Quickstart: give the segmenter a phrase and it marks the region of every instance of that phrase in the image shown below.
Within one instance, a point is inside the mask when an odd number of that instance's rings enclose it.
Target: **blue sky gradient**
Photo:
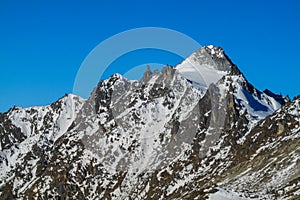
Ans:
[[[277,0],[267,1],[232,1],[201,1],[197,0],[171,1],[144,0],[112,1],[107,0],[95,1],[32,1],[0,0],[0,23],[1,27],[0,36],[0,112],[4,112],[14,105],[25,107],[36,105],[45,105],[55,101],[66,93],[72,93],[74,80],[78,69],[88,53],[102,41],[118,33],[129,29],[141,27],[162,27],[176,30],[190,36],[202,45],[207,45],[211,44],[223,47],[225,51],[238,66],[250,82],[261,90],[267,88],[274,92],[283,94],[291,97],[300,94],[300,61],[299,57],[300,39],[300,3],[296,0],[281,1]],[[122,67],[129,63],[128,58],[123,58],[115,62],[121,66],[109,70],[106,75],[123,70]],[[178,63],[178,58],[161,52],[164,57],[161,61],[171,65]],[[135,54],[139,59],[148,58],[150,54],[145,53]],[[157,61],[159,55],[155,55],[153,62]],[[134,60],[134,53],[130,57]],[[165,60],[170,57],[169,63]]]

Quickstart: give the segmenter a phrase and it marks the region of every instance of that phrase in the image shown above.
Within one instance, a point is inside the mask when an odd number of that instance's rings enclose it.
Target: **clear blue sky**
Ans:
[[[0,69],[0,111],[5,111],[15,105],[25,107],[35,105],[45,105],[55,101],[66,93],[71,93],[76,73],[85,57],[97,44],[115,34],[132,28],[152,26],[169,28],[185,33],[203,45],[211,44],[223,47],[232,60],[237,64],[251,83],[261,90],[267,88],[277,93],[289,94],[291,97],[300,94],[300,61],[299,57],[300,41],[300,4],[298,0],[246,1],[212,1],[190,0],[178,1],[137,0],[117,1],[110,0],[92,1],[32,1],[0,0]],[[174,64],[175,60],[171,60],[168,64]]]

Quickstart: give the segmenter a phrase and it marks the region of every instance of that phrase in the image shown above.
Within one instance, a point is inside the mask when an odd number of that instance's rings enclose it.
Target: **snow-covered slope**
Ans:
[[[193,83],[193,85],[197,87],[201,90],[207,90],[209,85],[213,83],[217,83],[223,76],[229,74],[233,65],[229,60],[227,60],[223,51],[220,47],[215,47],[211,45],[206,47],[201,48],[195,52],[181,63],[175,67],[178,72],[186,78]]]
[[[51,148],[58,138],[64,134],[72,123],[80,109],[84,101],[84,100],[79,97],[72,95],[66,95],[54,103],[48,106],[44,106],[27,108],[14,107],[6,113],[2,114],[0,126],[1,133],[0,136],[1,142],[0,151],[1,149],[0,156],[1,160],[0,164],[0,187],[11,181],[13,191],[17,191],[22,192],[27,189],[28,185],[33,183],[36,179],[35,174],[38,166],[38,162],[42,159],[41,156],[52,156],[47,153],[43,154],[47,148]],[[15,177],[17,172],[22,178]]]
[[[215,83],[220,80],[223,76],[229,74],[231,66],[231,63],[227,62],[220,68],[216,60],[221,60],[227,61],[221,48],[214,47],[209,45],[208,47],[204,47],[195,52],[181,63],[175,67],[178,72],[190,81],[192,82],[192,84],[201,90],[207,90],[210,84]]]
[[[225,198],[246,199],[253,196],[259,199],[285,195],[276,193],[276,189],[292,187],[293,195],[298,192],[299,179],[290,179],[298,174],[296,167],[299,156],[297,151],[299,112],[299,104],[298,99],[290,103],[281,96],[273,94],[269,91],[261,92],[250,84],[220,47],[208,46],[200,49],[175,68],[167,66],[160,72],[152,72],[148,69],[141,81],[131,81],[118,74],[100,82],[86,101],[73,95],[68,95],[48,106],[27,108],[14,108],[5,113],[0,114],[0,199],[7,199],[130,199],[216,199]],[[274,181],[270,181],[267,190],[261,187],[267,183],[260,177],[269,172],[259,160],[262,158],[273,164],[273,160],[281,160],[285,155],[294,158],[289,162],[281,162],[280,173],[286,172],[290,175],[282,178],[283,184],[278,184],[279,176],[273,169]],[[285,151],[283,145],[287,140],[291,148]],[[275,112],[282,104],[286,104],[283,108]],[[247,191],[241,189],[240,185],[247,187]],[[273,119],[279,124],[273,126]],[[277,144],[283,148],[277,149]]]

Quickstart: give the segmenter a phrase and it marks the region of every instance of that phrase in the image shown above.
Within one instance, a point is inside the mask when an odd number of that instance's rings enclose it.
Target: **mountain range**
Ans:
[[[261,91],[255,88],[225,53],[222,48],[210,45],[201,48],[176,66],[167,66],[160,71],[152,71],[149,67],[141,80],[129,80],[117,73],[105,80],[101,80],[87,99],[71,94],[66,95],[50,105],[26,108],[14,107],[4,113],[0,113],[0,199],[188,199],[234,200],[255,199],[300,199],[300,95],[292,100],[267,90]]]

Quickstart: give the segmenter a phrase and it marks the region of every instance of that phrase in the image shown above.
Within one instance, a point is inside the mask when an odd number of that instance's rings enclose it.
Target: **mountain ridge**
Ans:
[[[0,199],[46,198],[55,199],[63,198],[92,199],[215,199],[220,195],[233,195],[237,199],[254,198],[258,199],[271,198],[287,198],[299,195],[300,182],[292,177],[298,174],[297,168],[299,157],[297,143],[300,137],[299,122],[299,100],[296,98],[291,102],[280,95],[276,95],[269,91],[261,92],[248,82],[244,76],[228,57],[220,47],[208,46],[200,49],[176,67],[167,66],[160,72],[151,72],[149,67],[140,81],[131,81],[116,73],[106,80],[100,81],[86,101],[74,95],[67,95],[50,105],[23,109],[16,107],[0,115],[0,139],[1,143],[0,166]],[[217,77],[189,80],[187,76],[200,71],[203,64],[206,72],[216,67],[221,70],[234,69],[233,72],[219,73]],[[282,161],[277,173],[273,158]],[[278,176],[287,168],[287,177]],[[289,161],[284,160],[284,155],[295,158]],[[261,160],[269,161],[270,165],[264,166]],[[191,58],[195,55],[200,58],[195,62]],[[272,176],[281,178],[272,180]],[[291,188],[285,193],[286,187]]]

